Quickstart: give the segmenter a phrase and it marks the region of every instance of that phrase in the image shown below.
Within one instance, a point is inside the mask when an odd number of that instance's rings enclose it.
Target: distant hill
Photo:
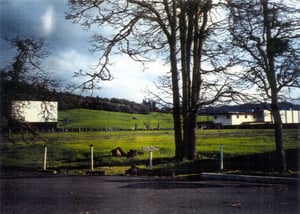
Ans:
[[[160,112],[163,110],[158,108],[155,102],[150,100],[145,100],[141,103],[138,103],[124,99],[110,98],[112,99],[98,97],[84,96],[74,94],[66,92],[57,92],[54,90],[48,90],[44,87],[35,87],[29,84],[23,83],[25,82],[20,83],[20,82],[12,84],[11,81],[5,80],[1,80],[1,99],[2,103],[9,102],[12,100],[37,100],[58,101],[58,106],[59,110],[64,110],[77,108],[81,108],[97,110],[102,110],[118,112],[134,113],[145,114],[152,112]]]
[[[158,112],[163,111],[157,107],[155,101],[150,101],[144,100],[143,103],[138,103],[124,99],[110,98],[112,99],[97,97],[93,97],[76,95],[68,93],[55,93],[55,97],[59,104],[59,110],[64,110],[78,108],[82,108],[96,110],[101,110],[117,112],[132,113],[147,114],[151,112]]]

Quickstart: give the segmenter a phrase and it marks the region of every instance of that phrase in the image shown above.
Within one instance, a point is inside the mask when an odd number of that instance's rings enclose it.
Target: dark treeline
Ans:
[[[97,97],[87,96],[83,96],[70,93],[66,92],[57,92],[54,90],[51,91],[46,89],[43,87],[34,87],[28,84],[24,83],[12,84],[12,82],[3,80],[1,88],[2,90],[1,97],[3,102],[9,102],[12,100],[38,100],[53,101],[57,101],[59,110],[66,110],[76,108],[83,108],[97,110],[102,110],[119,112],[132,113],[137,113],[146,114],[152,112],[163,111],[157,107],[155,101],[145,99],[142,103],[138,103],[124,99],[110,98],[112,99]]]
[[[83,96],[66,93],[55,93],[56,99],[59,104],[59,110],[64,110],[76,108],[83,108],[97,110],[102,110],[118,112],[133,113],[137,113],[146,114],[155,111],[160,111],[156,106],[155,102],[151,101],[144,100],[142,104],[138,103],[124,99],[110,98],[112,99],[97,97]]]

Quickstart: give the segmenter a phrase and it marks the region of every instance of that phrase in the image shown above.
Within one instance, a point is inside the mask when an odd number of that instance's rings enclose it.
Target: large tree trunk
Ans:
[[[176,34],[177,28],[176,15],[177,17],[176,8],[176,0],[173,0],[172,17],[172,19],[170,16],[171,34],[169,38],[170,51],[171,71],[172,82],[173,102],[173,112],[174,128],[175,148],[176,158],[178,161],[182,161],[184,157],[184,147],[182,139],[181,115],[180,97],[178,76],[179,74],[177,66],[177,50],[176,45],[177,41]]]
[[[273,102],[272,103],[272,113],[274,120],[274,125],[276,148],[277,157],[276,162],[277,169],[280,173],[284,173],[287,171],[286,158],[285,152],[283,144],[282,123],[281,115],[280,114],[280,110],[277,102],[275,101]]]
[[[175,148],[176,158],[179,162],[180,161],[184,158],[184,146],[182,140],[181,118],[180,103],[179,95],[178,78],[175,71],[173,69],[172,73],[173,93],[173,112],[174,128]]]
[[[188,117],[187,122],[187,127],[184,134],[186,137],[186,139],[184,139],[188,141],[184,141],[185,145],[185,149],[186,157],[191,160],[195,160],[197,158],[196,143],[196,139],[197,121],[197,113],[195,112],[191,112]]]
[[[207,15],[208,11],[203,11],[203,19],[200,28],[198,25],[199,21],[201,23],[199,14],[197,10],[192,12],[189,16],[190,20],[189,21],[190,25],[193,25],[193,32],[189,31],[188,35],[190,35],[189,39],[193,39],[193,48],[192,46],[193,62],[192,76],[191,89],[189,95],[189,103],[190,101],[187,117],[188,124],[185,135],[187,135],[188,141],[183,141],[186,145],[186,155],[188,159],[193,160],[197,159],[196,146],[196,137],[197,121],[198,109],[200,90],[202,84],[201,73],[201,64],[203,43],[205,39],[205,30],[207,22]],[[199,3],[197,7],[200,7]]]
[[[190,111],[190,90],[191,84],[190,86],[191,79],[190,75],[191,71],[190,58],[191,45],[193,40],[192,38],[193,34],[193,26],[191,23],[191,16],[187,16],[188,12],[188,6],[186,2],[182,1],[180,5],[181,11],[179,18],[180,39],[181,51],[180,49],[181,55],[181,65],[182,87],[182,106],[183,128],[183,135],[184,153],[186,157],[188,157],[189,151],[189,143],[191,139],[190,124],[189,109]]]
[[[285,151],[283,146],[282,125],[282,121],[280,113],[280,110],[278,102],[278,90],[276,73],[275,62],[275,57],[273,49],[273,45],[272,39],[273,41],[272,32],[271,21],[269,17],[269,4],[268,0],[262,1],[264,17],[264,29],[266,34],[266,38],[267,44],[266,51],[265,70],[269,85],[271,92],[271,105],[272,113],[274,121],[275,141],[277,156],[277,161],[276,165],[280,173],[284,173],[287,169]]]

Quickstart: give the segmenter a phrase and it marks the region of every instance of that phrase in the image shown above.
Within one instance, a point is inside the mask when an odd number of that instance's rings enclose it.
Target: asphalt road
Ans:
[[[30,177],[22,176],[20,177],[7,177],[1,178],[1,186],[0,211],[4,214],[17,213],[44,214],[49,213],[53,214],[60,213],[97,214],[95,213],[111,214],[115,213],[122,214],[161,213],[165,214],[172,213],[182,213],[186,214],[191,213],[267,213],[300,213],[300,206],[298,206],[299,196],[297,186],[291,185],[258,184],[226,181],[192,181],[162,178],[134,177],[116,176],[118,177],[106,176],[38,176]]]

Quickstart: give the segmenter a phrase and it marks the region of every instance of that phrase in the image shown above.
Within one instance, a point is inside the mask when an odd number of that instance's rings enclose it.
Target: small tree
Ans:
[[[285,4],[280,1],[256,0],[251,1],[233,0],[228,0],[229,16],[229,29],[232,40],[231,44],[238,53],[234,59],[244,67],[244,70],[238,73],[239,80],[243,80],[243,83],[255,85],[261,92],[264,98],[271,102],[271,111],[274,119],[276,148],[278,156],[278,170],[283,173],[287,170],[285,153],[283,145],[282,130],[282,120],[280,114],[279,103],[281,92],[287,88],[299,88],[300,84],[300,45],[299,41],[300,35],[300,30],[299,26],[300,18],[299,14],[300,10],[294,5]]]

